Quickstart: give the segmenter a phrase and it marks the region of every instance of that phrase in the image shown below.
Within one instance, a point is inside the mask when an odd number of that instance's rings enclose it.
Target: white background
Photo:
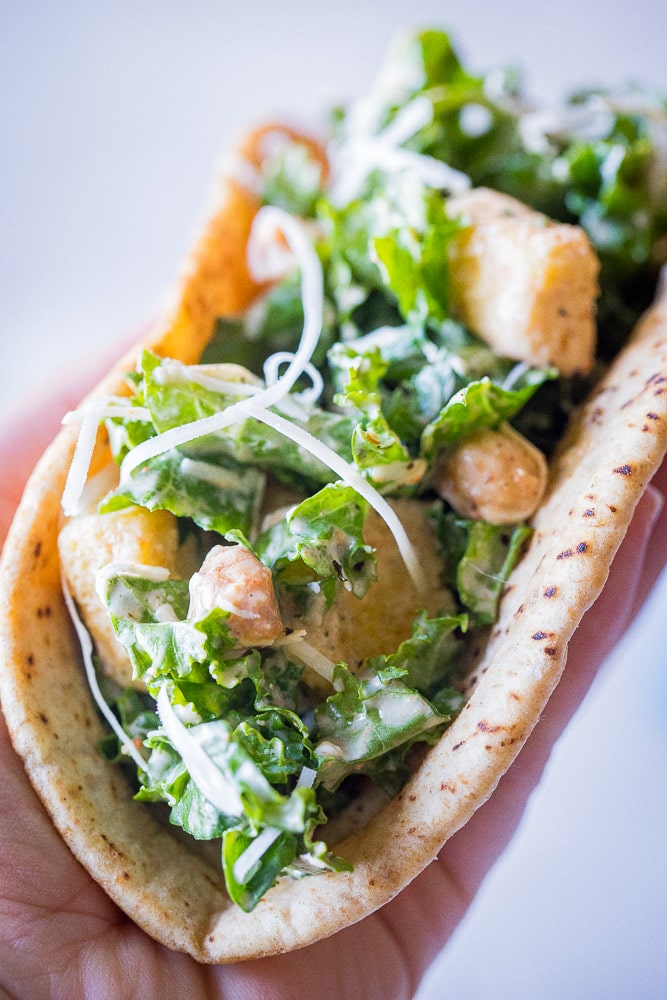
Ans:
[[[2,241],[0,276],[0,411],[17,407],[48,391],[48,380],[106,347],[150,316],[177,272],[201,221],[217,154],[248,125],[280,116],[310,123],[328,104],[354,95],[368,86],[394,30],[433,23],[450,27],[473,68],[517,62],[525,68],[529,92],[548,103],[570,85],[643,79],[667,88],[667,4],[662,0],[562,2],[391,2],[274,3],[150,0],[50,2],[0,0],[0,218]],[[657,1000],[667,995],[667,781],[667,694],[664,616],[667,582],[664,578],[646,613],[610,661],[557,748],[514,843],[491,874],[469,916],[422,984],[418,1000],[477,997],[588,1000]]]

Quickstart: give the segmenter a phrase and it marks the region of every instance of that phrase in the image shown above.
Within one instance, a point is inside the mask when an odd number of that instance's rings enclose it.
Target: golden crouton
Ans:
[[[432,616],[454,613],[455,604],[451,594],[441,581],[442,563],[433,528],[428,517],[428,504],[415,500],[401,499],[390,501],[417,552],[427,583],[427,591],[420,595],[406,573],[405,565],[387,525],[374,511],[369,511],[364,528],[364,541],[376,549],[378,579],[370,586],[364,598],[360,600],[342,588],[320,623],[307,623],[307,642],[335,662],[342,659],[355,669],[367,657],[393,652],[411,634],[413,622],[418,611],[424,609]]]
[[[176,578],[188,578],[194,568],[188,547],[179,545],[177,518],[167,511],[157,510],[152,512],[140,507],[131,507],[124,510],[103,514],[92,513],[79,515],[67,521],[61,531],[58,542],[62,570],[73,597],[92,636],[105,673],[123,686],[131,683],[132,667],[124,647],[117,641],[109,615],[95,589],[96,573],[104,566],[115,562],[132,563],[165,568]]]
[[[491,345],[498,354],[535,365],[552,364],[565,376],[590,371],[595,350],[595,306],[599,263],[585,233],[579,226],[556,223],[513,198],[485,188],[475,188],[448,199],[448,213],[469,223],[453,244],[450,254],[452,310],[471,330]]]

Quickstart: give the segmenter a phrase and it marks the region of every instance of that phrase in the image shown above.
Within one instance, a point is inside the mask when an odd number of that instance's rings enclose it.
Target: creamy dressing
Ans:
[[[181,460],[179,468],[183,476],[197,479],[206,482],[223,490],[233,490],[238,488],[243,479],[243,475],[226,467],[203,461],[185,457]]]
[[[166,568],[135,563],[113,562],[102,567],[97,573],[95,579],[95,589],[102,603],[106,605],[109,580],[115,576],[126,575],[161,583],[169,579],[171,573]],[[128,588],[114,595],[114,614],[118,617],[128,618],[136,621],[141,619],[145,605]],[[163,603],[159,592],[143,594],[146,605],[163,621],[174,621],[178,620],[170,606]]]

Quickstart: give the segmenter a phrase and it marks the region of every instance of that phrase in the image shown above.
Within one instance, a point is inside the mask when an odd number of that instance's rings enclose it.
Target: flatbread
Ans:
[[[3,551],[0,584],[0,695],[13,742],[41,799],[70,849],[120,907],[154,938],[203,962],[218,963],[288,951],[333,933],[386,903],[429,864],[445,842],[487,799],[533,729],[566,663],[567,645],[584,613],[599,594],[639,499],[667,449],[667,296],[662,294],[586,405],[578,412],[553,463],[547,496],[534,520],[535,534],[503,597],[500,618],[474,672],[471,697],[463,712],[431,749],[403,791],[335,847],[355,867],[351,873],[329,873],[296,881],[282,879],[248,915],[229,902],[218,863],[159,820],[160,808],[135,801],[120,768],[106,764],[95,747],[104,732],[86,682],[77,641],[61,593],[57,548],[61,497],[75,442],[75,428],[65,428],[47,451],[30,480]],[[245,266],[244,248],[257,202],[239,184],[228,180],[182,281],[174,309],[147,343],[155,350],[187,362],[197,359],[211,332],[215,317],[242,309],[257,292]],[[134,364],[136,352],[129,354],[94,393],[119,392],[121,374]]]

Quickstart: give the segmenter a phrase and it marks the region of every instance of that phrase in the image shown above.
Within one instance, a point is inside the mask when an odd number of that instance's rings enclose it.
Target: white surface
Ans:
[[[0,404],[17,404],[44,388],[44,379],[98,350],[149,316],[180,266],[201,218],[217,153],[246,125],[281,114],[308,120],[331,102],[360,92],[370,80],[395,29],[445,21],[475,67],[518,62],[525,67],[530,92],[547,100],[572,84],[642,78],[667,87],[664,47],[667,11],[664,0],[646,0],[631,13],[628,3],[455,2],[226,3],[216,0],[193,2],[14,2],[0,0],[0,114],[1,118],[0,201],[2,216]],[[644,617],[610,662],[561,742],[512,847],[493,871],[469,916],[422,986],[418,1000],[526,997],[658,1000],[667,994],[666,786],[667,712],[663,618],[667,591],[665,581]]]

